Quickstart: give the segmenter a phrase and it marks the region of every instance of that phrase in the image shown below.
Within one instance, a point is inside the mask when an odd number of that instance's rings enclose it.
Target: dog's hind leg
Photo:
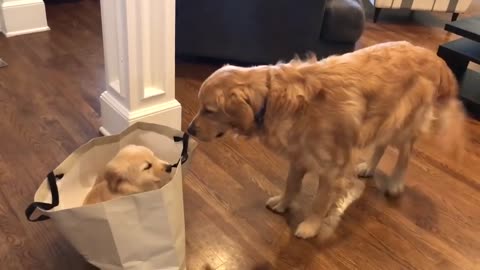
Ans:
[[[396,196],[403,192],[404,188],[404,179],[405,173],[407,169],[412,149],[413,149],[414,139],[412,139],[400,145],[398,145],[399,153],[396,163],[391,176],[386,179],[383,183],[380,183],[380,189],[384,191],[388,195],[392,196]]]
[[[289,207],[296,195],[300,192],[302,184],[303,179],[305,175],[306,171],[303,167],[299,167],[292,163],[290,167],[288,175],[284,192],[280,195],[274,196],[268,199],[265,205],[271,210],[278,213],[283,213]]]
[[[382,157],[383,156],[387,146],[385,145],[376,145],[373,153],[370,158],[368,162],[363,162],[357,165],[356,170],[357,176],[360,177],[366,178],[373,177],[376,169]]]
[[[299,224],[296,230],[295,235],[300,238],[304,239],[313,237],[317,235],[323,223],[324,218],[327,212],[331,207],[336,197],[334,185],[334,182],[339,180],[344,174],[344,170],[340,170],[339,168],[329,168],[324,170],[320,174],[317,192],[314,199],[312,207],[312,212],[306,217],[304,221]]]
[[[331,206],[326,215],[319,230],[317,238],[321,241],[329,240],[334,234],[345,212],[350,205],[355,201],[360,198],[365,188],[365,182],[354,178],[343,178],[337,183],[335,189],[336,189],[334,201]]]

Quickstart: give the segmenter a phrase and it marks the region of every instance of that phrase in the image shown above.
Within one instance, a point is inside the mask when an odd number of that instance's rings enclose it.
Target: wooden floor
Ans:
[[[256,143],[227,139],[214,143],[201,145],[193,159],[190,173],[185,176],[185,204],[187,231],[187,269],[226,269],[230,270],[273,269],[480,269],[480,124],[470,120],[468,128],[471,137],[465,161],[460,165],[449,164],[434,145],[424,142],[417,146],[407,176],[407,187],[403,197],[395,201],[386,200],[370,183],[364,196],[349,209],[339,228],[336,240],[328,244],[299,240],[292,236],[291,227],[296,220],[273,214],[264,208],[264,202],[269,196],[279,192],[286,176],[286,164]],[[99,96],[103,89],[104,75],[100,14],[98,1],[85,0],[81,2],[47,6],[47,14],[52,31],[7,39],[0,36],[0,57],[9,63],[9,67],[0,69],[0,270],[92,269],[55,230],[50,222],[30,223],[26,221],[23,212],[44,176],[78,146],[99,134]],[[369,6],[367,29],[358,47],[391,40],[407,40],[436,50],[439,44],[456,37],[441,30],[450,15],[415,12],[411,18],[408,11],[385,11],[377,24],[371,24],[371,10]],[[217,66],[202,64],[177,63],[176,97],[183,105],[183,128],[187,125],[197,107],[196,96],[199,85]],[[380,165],[383,170],[391,167],[396,153],[389,151]],[[476,0],[468,14],[462,16],[480,15],[480,3]]]

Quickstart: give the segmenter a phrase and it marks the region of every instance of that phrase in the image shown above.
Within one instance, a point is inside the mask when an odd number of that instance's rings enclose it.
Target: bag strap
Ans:
[[[44,210],[50,210],[59,205],[59,194],[57,185],[56,181],[62,178],[63,174],[56,175],[51,171],[47,176],[48,185],[51,192],[52,198],[52,203],[38,202],[33,202],[26,208],[25,213],[28,220],[32,222],[36,222],[46,220],[51,218],[45,215],[41,215],[33,220],[32,215],[37,208]]]
[[[187,133],[184,133],[182,137],[178,136],[174,136],[173,138],[175,142],[179,142],[182,141],[183,145],[181,156],[178,161],[174,164],[170,165],[173,167],[178,167],[179,163],[183,164],[187,161],[189,156],[188,154],[189,136]]]

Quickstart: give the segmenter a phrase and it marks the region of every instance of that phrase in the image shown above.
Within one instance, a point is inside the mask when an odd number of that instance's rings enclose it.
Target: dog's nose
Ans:
[[[194,123],[190,124],[187,130],[187,131],[190,135],[195,136],[197,132],[195,125],[193,124]]]
[[[173,166],[171,165],[166,165],[165,170],[167,173],[171,173],[172,171]]]

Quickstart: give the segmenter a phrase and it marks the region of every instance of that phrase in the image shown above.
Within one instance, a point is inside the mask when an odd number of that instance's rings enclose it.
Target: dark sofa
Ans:
[[[319,58],[334,54],[345,53],[353,50],[356,42],[362,34],[364,25],[364,11],[360,0],[208,0],[176,0],[176,55],[181,56],[211,58],[244,63],[274,63],[280,60],[288,61],[296,54],[302,55],[309,51],[316,53]]]

